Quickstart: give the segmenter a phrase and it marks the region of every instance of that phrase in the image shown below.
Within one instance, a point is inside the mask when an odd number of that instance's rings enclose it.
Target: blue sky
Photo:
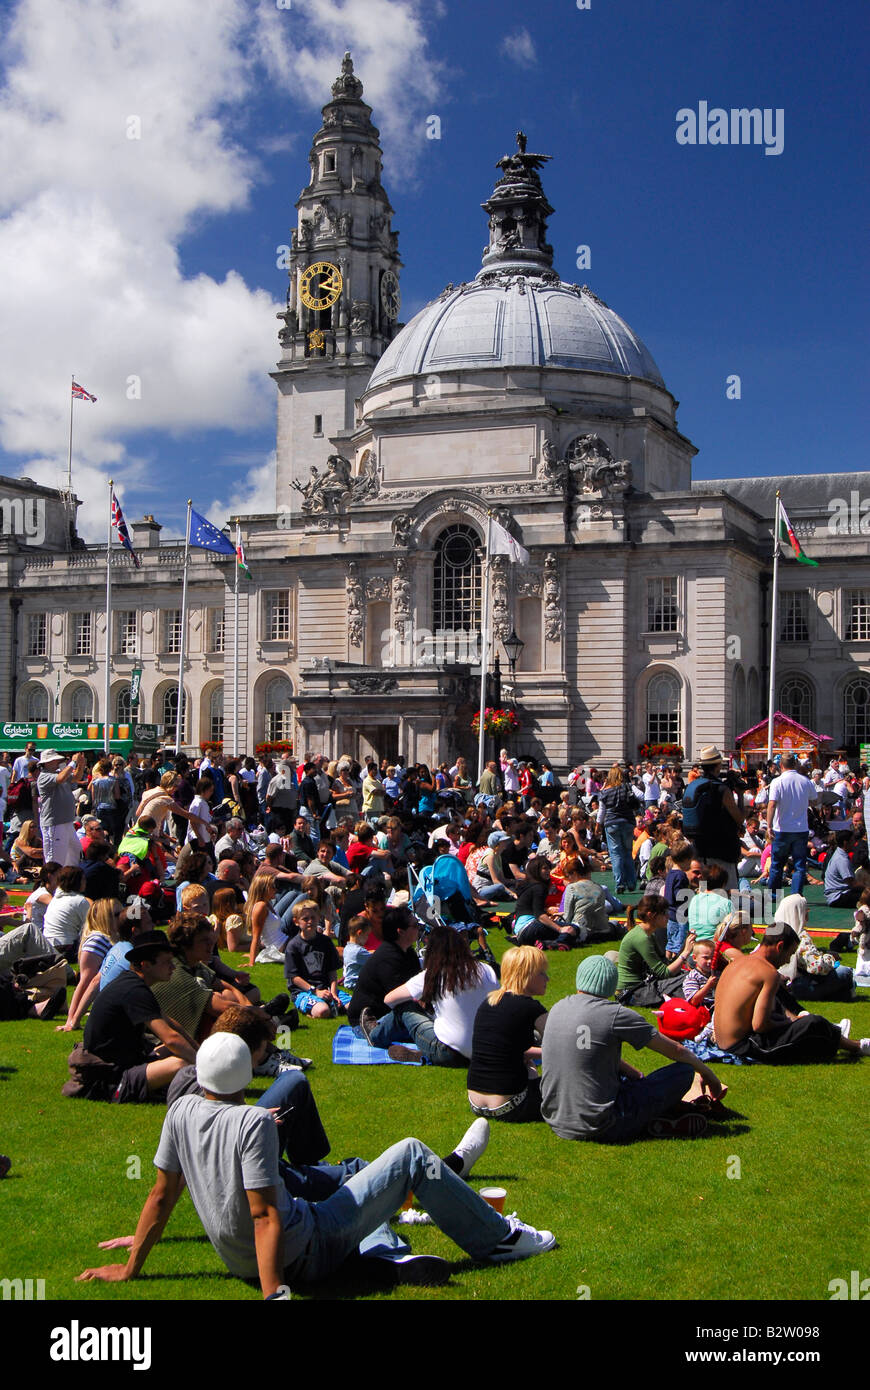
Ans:
[[[294,203],[308,176],[308,148],[344,49],[350,46],[383,139],[385,175],[403,260],[403,320],[452,282],[472,278],[479,267],[495,161],[525,128],[531,148],[554,156],[544,172],[556,265],[565,280],[586,282],[643,337],[680,405],[677,422],[699,450],[696,478],[851,470],[867,466],[862,398],[866,393],[866,139],[862,116],[867,61],[865,8],[850,0],[831,8],[785,0],[698,5],[695,0],[559,3],[416,3],[412,0],[293,0],[289,9],[251,0],[69,0],[60,8],[24,0],[5,9],[0,117],[0,305],[3,311],[0,471],[58,484],[65,474],[70,372],[100,400],[76,406],[75,488],[86,500],[80,516],[85,535],[102,538],[106,478],[114,475],[128,518],[151,512],[178,535],[187,494],[214,518],[270,505],[275,391],[266,374],[278,356],[275,312],[287,289],[275,257],[295,220]],[[757,145],[678,145],[676,112],[708,106],[783,109],[784,148],[773,156]],[[441,116],[441,140],[425,139],[426,116]],[[726,399],[726,377],[740,376],[741,399]],[[589,270],[575,267],[579,244],[592,248]],[[140,399],[127,399],[129,377],[140,380]],[[139,139],[129,139],[130,116],[140,119]]]

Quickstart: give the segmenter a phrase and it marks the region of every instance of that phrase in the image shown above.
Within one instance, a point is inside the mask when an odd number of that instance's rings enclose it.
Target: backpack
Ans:
[[[12,782],[8,789],[7,796],[7,810],[13,810],[18,806],[24,787],[28,785],[27,779],[19,779],[16,781]]]
[[[708,778],[698,778],[690,784],[683,796],[682,806],[683,830],[687,838],[691,840],[698,834],[714,834],[719,827],[723,785]]]

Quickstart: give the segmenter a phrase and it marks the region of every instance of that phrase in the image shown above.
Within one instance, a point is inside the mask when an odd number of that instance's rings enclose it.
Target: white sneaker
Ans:
[[[533,1227],[524,1223],[514,1213],[506,1217],[510,1227],[510,1231],[488,1256],[489,1261],[495,1263],[505,1263],[526,1258],[556,1248],[556,1239],[551,1231],[539,1231]]]
[[[864,1056],[870,1056],[870,1037],[860,1039],[859,1044],[860,1050],[860,1054]]]
[[[458,1173],[459,1178],[467,1179],[476,1163],[488,1146],[490,1135],[490,1126],[489,1121],[481,1117],[473,1122],[453,1151],[454,1155],[462,1161],[462,1166]]]
[[[851,1029],[851,1019],[845,1018],[839,1022],[838,1026],[842,1036],[845,1040],[849,1038]]]

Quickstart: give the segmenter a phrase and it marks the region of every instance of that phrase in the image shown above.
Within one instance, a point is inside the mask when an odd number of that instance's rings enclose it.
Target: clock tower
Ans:
[[[362,83],[354,73],[350,53],[346,53],[309,155],[310,180],[296,204],[299,220],[291,235],[288,260],[289,288],[279,338],[283,353],[272,375],[278,386],[277,469],[277,508],[294,508],[292,483],[309,479],[313,465],[322,468],[326,456],[342,449],[341,436],[354,429],[354,401],[363,393],[375,364],[399,329],[398,235],[391,227],[392,208],[381,182],[382,160],[378,129],[371,123],[371,109],[362,99]]]

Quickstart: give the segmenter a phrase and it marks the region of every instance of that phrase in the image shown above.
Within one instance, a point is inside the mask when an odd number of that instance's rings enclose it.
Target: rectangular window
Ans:
[[[314,415],[314,435],[318,436],[322,435],[322,415]]]
[[[647,579],[647,631],[656,633],[667,632],[677,632],[679,628],[679,614],[677,596],[677,577]]]
[[[92,652],[92,615],[89,611],[84,613],[74,613],[73,618],[73,654],[77,656],[90,656]]]
[[[784,591],[781,596],[781,611],[779,640],[783,642],[805,642],[809,641],[808,630],[808,595],[804,592],[792,592]]]
[[[171,610],[166,610],[163,616],[163,644],[162,649],[164,653],[173,654],[179,654],[181,650],[181,635],[182,629],[180,608]]]
[[[324,173],[333,173],[336,169],[336,156],[334,152],[328,152],[324,154]]]
[[[290,607],[288,590],[281,590],[264,593],[264,605],[263,640],[270,641],[290,641]]]
[[[34,657],[45,656],[47,652],[47,615],[43,613],[33,613],[28,615],[28,636],[27,655]]]
[[[121,610],[114,615],[116,654],[124,656],[135,656],[137,651],[137,610]]]
[[[209,609],[208,638],[208,651],[214,653],[223,653],[225,649],[225,613],[223,608]]]
[[[870,590],[856,590],[847,592],[845,596],[846,626],[845,640],[853,642],[865,642],[870,641]]]

